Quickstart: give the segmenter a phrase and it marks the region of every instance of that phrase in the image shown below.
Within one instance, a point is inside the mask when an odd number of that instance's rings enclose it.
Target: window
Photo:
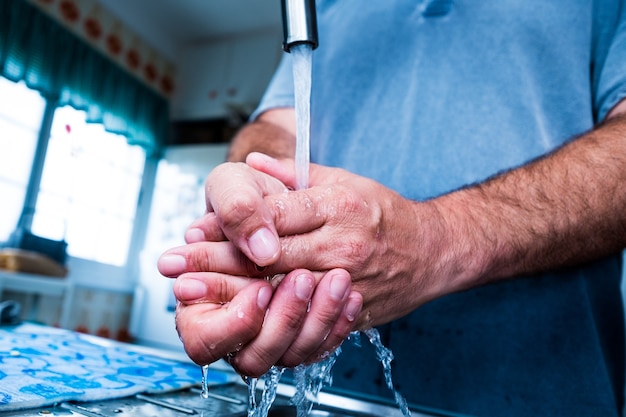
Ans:
[[[26,87],[23,82],[15,83],[0,76],[0,200],[2,204],[0,220],[0,242],[6,241],[11,233],[16,227],[24,202],[25,195],[32,165],[46,102],[40,94]]]
[[[65,239],[68,244],[68,253],[72,256],[118,266],[126,265],[146,155],[142,148],[128,145],[125,137],[106,132],[100,124],[85,123],[85,113],[68,106],[56,110],[54,118],[32,225],[32,230],[35,234],[52,239]]]

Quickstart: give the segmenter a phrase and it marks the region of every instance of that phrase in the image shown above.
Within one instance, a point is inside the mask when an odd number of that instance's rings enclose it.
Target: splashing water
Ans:
[[[310,114],[311,90],[312,48],[310,44],[302,43],[304,44],[294,45],[290,50],[292,57],[292,65],[294,84],[294,93],[296,120],[296,151],[295,158],[296,180],[296,189],[300,190],[308,187],[310,156]]]
[[[307,365],[299,365],[294,370],[294,376],[296,384],[296,393],[291,400],[291,403],[297,407],[297,417],[303,417],[308,416],[311,411],[314,404],[318,403],[317,396],[324,387],[332,385],[332,368],[341,352],[341,348],[339,348],[323,360],[319,362]]]
[[[372,328],[364,331],[368,338],[371,344],[375,347],[377,358],[381,362],[387,386],[394,395],[394,398],[396,403],[405,417],[412,416],[406,400],[394,387],[391,372],[391,363],[394,357],[392,352],[381,343],[379,332],[375,329]]]
[[[297,417],[305,417],[309,415],[314,405],[318,403],[318,394],[325,387],[332,386],[332,369],[342,349],[339,348],[322,361],[306,365],[300,365],[293,369],[296,391],[290,402],[297,407]],[[259,379],[244,377],[244,381],[248,384],[248,397],[249,404],[247,417],[267,417],[269,410],[275,399],[279,382],[285,369],[274,366],[262,378],[264,382],[260,401],[257,405],[257,398],[256,393]],[[405,417],[410,417],[411,413],[403,396],[394,388],[391,373],[391,362],[393,358],[392,352],[381,343],[379,332],[375,329],[369,329],[364,332],[371,344],[375,347],[377,358],[382,365],[387,385],[394,395],[395,401]],[[352,332],[348,340],[360,347],[360,332]]]
[[[257,378],[244,377],[244,381],[248,384],[248,417],[252,417],[256,414],[257,410],[256,395],[256,391],[258,382]]]
[[[244,378],[244,380],[248,385],[248,417],[266,417],[276,397],[276,392],[278,389],[278,383],[285,369],[277,366],[272,366],[268,372],[263,377],[263,393],[261,396],[261,402],[257,405],[256,398],[256,393],[258,382],[258,378]]]

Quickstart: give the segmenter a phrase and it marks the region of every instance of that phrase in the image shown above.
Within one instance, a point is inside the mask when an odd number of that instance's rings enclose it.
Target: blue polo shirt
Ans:
[[[503,0],[499,1],[437,0],[318,0],[319,47],[313,54],[311,161],[343,168],[378,181],[413,200],[425,200],[471,184],[544,155],[594,126],[626,95],[626,3],[618,0]],[[475,416],[616,416],[622,405],[624,372],[624,322],[620,289],[621,257],[616,256],[580,267],[493,284],[438,299],[380,329],[385,343],[394,353],[393,371],[395,384],[411,404]],[[369,395],[391,397],[369,347],[356,348],[347,343],[335,369],[334,386]],[[294,106],[290,56],[286,53],[254,117],[268,108]]]

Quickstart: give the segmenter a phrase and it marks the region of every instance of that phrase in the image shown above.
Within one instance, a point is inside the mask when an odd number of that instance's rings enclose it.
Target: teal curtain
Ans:
[[[169,102],[144,84],[32,5],[23,0],[0,0],[0,75],[14,81],[23,80],[28,87],[38,90],[44,97],[58,100],[60,106],[68,105],[86,111],[89,122],[102,123],[108,131],[121,134],[127,137],[129,143],[143,146],[149,155],[156,155],[167,142],[169,131]]]

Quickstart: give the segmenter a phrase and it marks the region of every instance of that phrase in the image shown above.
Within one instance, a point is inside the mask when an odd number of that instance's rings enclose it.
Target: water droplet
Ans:
[[[210,398],[209,397],[208,376],[209,366],[205,365],[201,367],[202,374],[201,389],[201,397],[205,399],[206,399]]]

